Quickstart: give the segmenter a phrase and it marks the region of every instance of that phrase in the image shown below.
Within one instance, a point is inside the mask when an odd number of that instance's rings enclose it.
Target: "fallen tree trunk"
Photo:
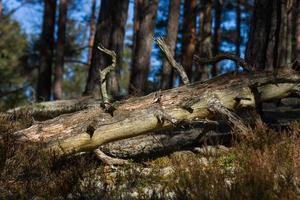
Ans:
[[[113,116],[109,113],[104,112],[100,106],[95,106],[73,113],[61,115],[55,118],[42,122],[38,122],[26,129],[13,133],[17,140],[23,142],[29,141],[34,142],[44,142],[47,150],[53,151],[58,155],[63,156],[78,152],[93,150],[106,143],[143,134],[149,132],[181,126],[184,124],[195,123],[204,119],[208,119],[218,117],[221,113],[233,111],[243,107],[255,108],[259,104],[263,102],[284,97],[294,91],[300,80],[300,75],[293,71],[279,71],[275,78],[274,73],[262,72],[258,72],[238,74],[231,73],[218,77],[203,83],[196,83],[165,91],[153,93],[143,97],[138,97],[115,103],[114,108]]]

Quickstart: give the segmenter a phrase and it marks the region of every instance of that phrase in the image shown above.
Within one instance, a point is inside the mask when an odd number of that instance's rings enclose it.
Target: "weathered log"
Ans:
[[[55,151],[59,155],[67,155],[73,153],[84,151],[89,151],[97,148],[103,144],[121,139],[133,137],[145,133],[179,126],[183,123],[191,123],[203,119],[207,119],[215,117],[219,114],[211,107],[217,107],[221,109],[226,109],[234,111],[240,108],[245,107],[255,108],[257,104],[267,101],[284,97],[295,90],[295,86],[300,82],[300,76],[297,72],[291,71],[279,71],[275,78],[274,73],[262,72],[245,73],[237,75],[232,73],[224,75],[202,83],[196,83],[165,91],[153,93],[143,97],[136,97],[123,101],[114,103],[115,110],[112,116],[104,111],[99,107],[88,108],[84,110],[69,114],[65,114],[49,120],[35,124],[27,129],[19,131],[14,134],[17,140],[22,141],[45,142],[47,150]]]
[[[100,104],[100,100],[96,100],[90,96],[85,96],[77,99],[65,100],[61,100],[44,102],[36,103],[31,104],[22,106],[8,110],[5,114],[2,114],[2,115],[22,117],[31,117],[34,119],[32,120],[40,121],[50,119],[66,113],[70,113],[93,107]]]

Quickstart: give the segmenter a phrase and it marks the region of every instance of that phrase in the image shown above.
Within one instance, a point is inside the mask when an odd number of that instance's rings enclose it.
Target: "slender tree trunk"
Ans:
[[[296,7],[294,13],[295,11],[294,22],[295,30],[293,31],[295,40],[293,50],[294,50],[294,54],[293,56],[295,60],[300,61],[300,0],[296,0],[295,7]]]
[[[255,69],[265,69],[270,71],[280,67],[287,66],[286,64],[291,62],[291,21],[291,11],[290,13],[291,6],[289,0],[255,0],[254,11],[251,23],[250,35],[247,50],[246,58],[247,62],[251,64]]]
[[[125,26],[127,18],[128,6],[129,0],[103,0],[101,3],[101,7],[97,24],[96,31],[92,53],[92,58],[91,65],[89,71],[87,83],[84,95],[93,95],[96,97],[100,97],[99,76],[99,69],[102,69],[110,64],[110,58],[106,55],[100,52],[98,49],[99,44],[103,45],[105,48],[116,51],[117,57],[117,61],[120,62],[122,54],[123,48],[123,43],[125,31]],[[111,76],[108,86],[108,90],[109,94],[115,96],[118,91],[118,83],[111,84],[113,79],[116,83],[116,77]],[[119,63],[116,64],[119,65]]]
[[[212,1],[210,0],[204,0],[202,2],[199,20],[200,26],[199,34],[198,38],[197,47],[197,51],[200,57],[205,58],[211,58],[212,56],[212,5]],[[209,72],[208,65],[201,65],[201,64],[196,66],[196,70],[195,77],[194,76],[195,81],[205,80],[209,78]]]
[[[193,57],[195,49],[196,43],[196,9],[197,1],[195,0],[185,0],[184,5],[184,16],[183,29],[182,50],[182,64],[185,69],[188,76],[188,77],[192,77],[193,65]]]
[[[157,9],[158,5],[158,0],[136,0],[135,3],[135,19],[136,21],[134,25],[134,32],[135,30],[134,37],[133,54],[131,70],[130,83],[130,93],[142,94],[146,92],[147,90],[148,75],[150,66],[150,59],[152,47],[153,33],[155,26]]]
[[[168,44],[171,50],[172,56],[174,56],[175,52],[176,42],[177,38],[179,21],[180,11],[180,0],[170,0],[169,3],[169,13],[167,31],[166,43]],[[162,75],[161,88],[164,89],[168,89],[172,87],[172,69],[169,63],[165,60],[164,59],[163,66],[163,71]]]
[[[53,57],[54,41],[54,33],[55,21],[56,1],[54,0],[45,0],[44,3],[44,12],[43,23],[40,48],[40,62],[38,75],[37,96],[37,100],[40,101],[45,101],[50,100],[51,94],[51,88],[52,66]]]
[[[215,22],[213,37],[213,56],[215,56],[219,54],[219,51],[221,39],[221,28],[220,30],[222,12],[222,5],[220,1],[221,0],[214,0],[215,20],[214,18]],[[216,76],[218,73],[218,69],[217,64],[214,64],[211,69],[211,73],[212,77]]]
[[[236,11],[236,54],[239,58],[240,57],[240,53],[241,37],[241,15],[240,0],[237,0]],[[237,64],[236,67],[238,71],[239,66]]]
[[[90,19],[90,28],[89,41],[88,45],[89,45],[88,57],[88,61],[86,62],[90,65],[89,66],[91,65],[92,55],[93,46],[94,42],[94,38],[96,30],[96,0],[92,0],[91,16]]]
[[[2,0],[0,0],[0,20],[2,18],[3,12],[3,7]]]
[[[64,58],[64,53],[65,43],[66,33],[67,13],[67,0],[60,0],[59,11],[58,27],[58,31],[56,57],[55,75],[54,80],[54,99],[58,100],[62,99],[63,93],[63,87],[62,89],[63,82],[63,78]]]

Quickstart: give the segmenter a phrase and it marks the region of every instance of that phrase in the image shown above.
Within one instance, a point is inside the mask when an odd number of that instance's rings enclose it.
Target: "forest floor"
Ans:
[[[8,136],[5,142],[0,143],[0,199],[300,199],[300,151],[299,144],[300,123],[293,123],[281,130],[274,130],[259,122],[248,137],[236,140],[231,145],[226,147],[221,145],[211,146],[205,146],[194,149],[176,152],[160,157],[139,161],[131,160],[129,164],[121,166],[107,166],[100,162],[94,154],[88,153],[79,155],[71,158],[58,161],[55,157],[39,153],[38,148],[31,145],[17,145]]]

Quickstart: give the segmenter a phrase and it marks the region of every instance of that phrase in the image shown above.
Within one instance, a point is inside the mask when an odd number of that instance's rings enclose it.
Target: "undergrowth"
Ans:
[[[132,162],[128,165],[114,168],[105,166],[92,154],[86,154],[59,161],[53,156],[44,154],[39,151],[41,147],[30,144],[22,145],[16,144],[7,132],[5,139],[0,144],[0,199],[31,199],[35,198],[44,199],[226,199],[300,199],[300,152],[299,143],[300,123],[293,123],[288,127],[279,131],[274,130],[259,122],[248,136],[237,141],[227,150],[213,155],[197,154],[190,151],[184,152],[179,152],[142,163]]]

